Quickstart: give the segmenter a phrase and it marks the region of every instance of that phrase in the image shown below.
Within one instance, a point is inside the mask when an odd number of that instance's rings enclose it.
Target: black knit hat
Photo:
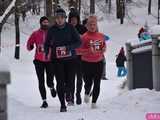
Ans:
[[[70,11],[70,12],[68,16],[69,16],[68,22],[70,23],[71,22],[71,18],[74,17],[76,17],[78,21],[79,24],[80,22],[80,18],[79,14],[77,10],[74,10]]]
[[[40,25],[44,20],[48,20],[49,19],[45,16],[42,16],[44,17],[41,17],[39,23],[40,21]]]
[[[55,12],[55,16],[62,16],[66,18],[67,17],[66,14],[65,10],[61,8],[58,8]]]

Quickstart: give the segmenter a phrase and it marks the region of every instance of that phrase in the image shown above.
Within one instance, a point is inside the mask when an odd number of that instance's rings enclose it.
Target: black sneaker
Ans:
[[[40,108],[47,108],[48,107],[48,103],[45,101],[44,100]]]
[[[82,103],[81,95],[80,94],[76,94],[76,104],[79,105]]]
[[[56,90],[53,88],[51,88],[51,94],[53,98],[56,97]]]
[[[104,76],[100,79],[104,80],[108,80],[109,79]]]
[[[61,107],[60,110],[60,112],[67,112],[67,111],[66,107]]]

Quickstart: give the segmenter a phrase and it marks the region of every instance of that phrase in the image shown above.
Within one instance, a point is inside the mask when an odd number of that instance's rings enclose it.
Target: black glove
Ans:
[[[31,51],[34,47],[34,45],[30,45],[30,46]]]

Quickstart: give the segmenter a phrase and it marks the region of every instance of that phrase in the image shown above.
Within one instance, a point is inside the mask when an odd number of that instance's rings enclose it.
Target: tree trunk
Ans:
[[[52,11],[52,0],[46,0],[46,4],[45,2],[46,6],[45,5],[46,8],[46,15],[47,17],[51,17]]]
[[[120,0],[120,13],[119,11],[120,15],[120,24],[123,24],[125,13],[125,0]]]
[[[15,51],[15,59],[19,59],[20,57],[20,36],[19,23],[20,11],[19,10],[20,4],[19,0],[16,0],[15,7],[15,30],[16,34],[15,32],[16,36],[16,40]]]
[[[78,6],[79,16],[81,13],[81,0],[79,0],[78,3],[79,3]]]
[[[95,14],[95,0],[90,0],[90,14]]]
[[[127,3],[131,3],[133,1],[131,0],[126,0]]]
[[[1,52],[1,48],[2,50],[1,45],[1,38],[2,28],[3,26],[0,22],[0,54]]]
[[[69,9],[72,7],[74,7],[77,11],[79,7],[78,8],[79,4],[79,0],[69,0],[68,4],[69,2]]]
[[[109,7],[109,15],[111,12],[111,0],[109,0],[109,5],[108,3]]]
[[[160,19],[159,9],[160,11],[160,0],[158,0],[158,24],[160,24],[159,17]]]
[[[148,15],[152,14],[151,13],[151,0],[149,0],[148,7]]]
[[[0,54],[1,52],[1,48],[2,50],[1,43],[1,35],[3,27],[3,26],[6,22],[9,17],[14,11],[14,6],[6,15],[0,24]]]
[[[120,0],[116,0],[116,12],[117,10],[116,14],[118,20],[120,17]]]

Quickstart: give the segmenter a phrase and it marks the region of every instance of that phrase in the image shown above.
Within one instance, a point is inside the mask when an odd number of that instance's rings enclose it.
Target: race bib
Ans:
[[[44,45],[38,45],[38,52],[44,52]]]
[[[57,58],[59,58],[70,57],[71,56],[71,52],[70,51],[66,51],[66,47],[56,47],[56,54]]]
[[[104,46],[102,41],[100,40],[91,40],[90,42],[90,46],[93,51],[102,51],[103,47]]]

